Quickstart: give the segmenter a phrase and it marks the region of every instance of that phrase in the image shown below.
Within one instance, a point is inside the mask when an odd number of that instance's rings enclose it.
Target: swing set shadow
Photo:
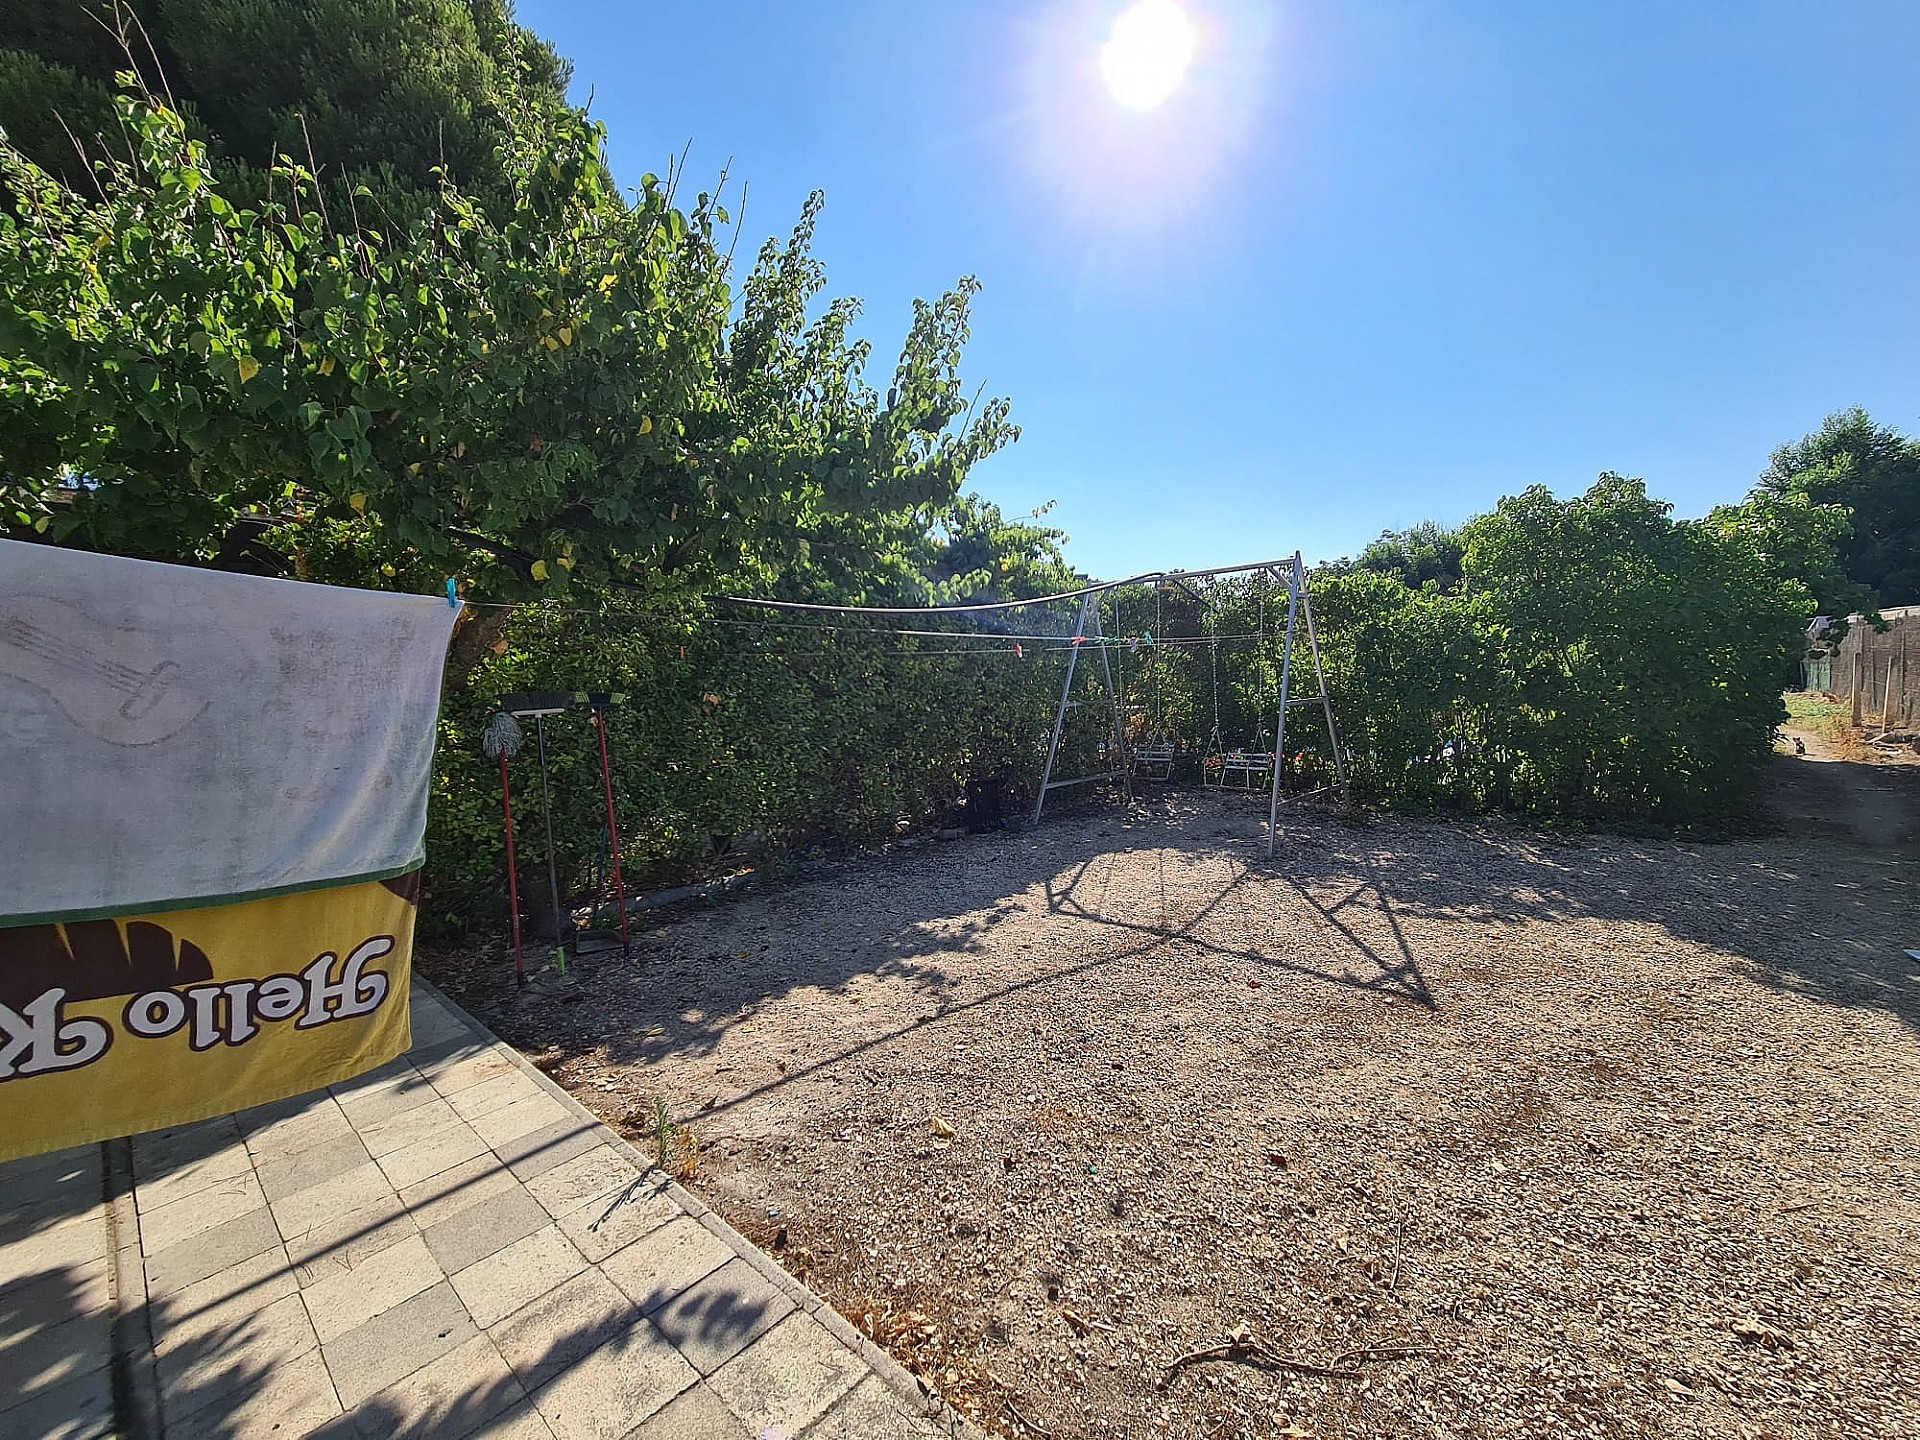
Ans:
[[[1006,1002],[1026,993],[1150,956],[1161,947],[1177,939],[1219,959],[1247,963],[1364,993],[1389,995],[1408,1000],[1437,1015],[1440,1008],[1413,954],[1372,860],[1364,861],[1369,874],[1340,899],[1330,903],[1319,900],[1299,877],[1275,875],[1377,972],[1374,976],[1359,976],[1224,945],[1194,932],[1251,881],[1273,873],[1245,865],[1176,930],[1105,915],[1082,904],[1076,892],[1089,883],[1095,861],[1139,852],[1107,851],[1080,862],[1064,885],[1047,878],[1043,883],[1049,913],[1062,918],[1083,920],[1127,933],[1137,941],[1109,953],[1020,979],[960,1003],[942,1007],[937,1018],[893,1028],[793,1068],[780,1076],[710,1105],[703,1113],[712,1117],[733,1111],[784,1085],[834,1071],[866,1053],[886,1047],[924,1025],[935,1025]],[[1375,896],[1392,938],[1393,955],[1385,954],[1342,917],[1342,912],[1364,903],[1369,891]]]
[[[1361,861],[1367,872],[1345,896],[1328,904],[1299,877],[1283,872],[1274,875],[1377,973],[1358,976],[1223,943],[1200,933],[1200,927],[1251,881],[1267,874],[1239,862],[1238,873],[1178,927],[1117,917],[1083,903],[1080,894],[1097,862],[1118,860],[1130,852],[1107,852],[1082,859],[1063,886],[1049,880],[1045,887],[1049,912],[1165,941],[1180,940],[1206,954],[1358,990],[1398,995],[1436,1014],[1439,1009],[1381,879],[1377,864],[1370,856]],[[1382,915],[1392,943],[1388,947],[1372,942],[1340,913],[1358,905]]]

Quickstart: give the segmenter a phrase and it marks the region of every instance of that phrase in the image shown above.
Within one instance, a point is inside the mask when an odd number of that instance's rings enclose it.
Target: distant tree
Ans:
[[[1461,582],[1466,533],[1462,529],[1442,527],[1431,521],[1424,521],[1403,531],[1384,531],[1347,565],[1358,571],[1394,576],[1411,588],[1418,589],[1429,583],[1450,591]]]
[[[922,563],[926,572],[953,587],[955,599],[974,600],[1044,594],[1069,588],[1078,578],[1061,553],[1068,536],[1058,529],[1034,523],[1040,513],[1024,519],[1008,519],[998,505],[973,494],[962,494],[930,530],[927,543],[931,552]]]
[[[1834,618],[1859,613],[1878,620],[1875,590],[1852,579],[1840,555],[1851,533],[1851,521],[1845,505],[1815,502],[1802,492],[1775,493],[1758,487],[1742,505],[1715,507],[1704,523],[1724,539],[1743,545],[1757,566],[1781,580],[1798,582],[1811,594],[1820,613]]]
[[[1855,408],[1830,415],[1818,431],[1775,451],[1755,493],[1779,498],[1802,497],[1811,505],[1839,505],[1852,512],[1850,532],[1836,541],[1841,565],[1849,581],[1876,592],[1880,605],[1920,604],[1920,440],[1874,422],[1864,409]]]

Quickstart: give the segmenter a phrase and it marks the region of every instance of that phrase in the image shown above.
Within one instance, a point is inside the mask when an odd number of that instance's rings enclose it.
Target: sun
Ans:
[[[1198,48],[1198,31],[1190,16],[1173,0],[1137,0],[1116,18],[1110,35],[1100,51],[1100,72],[1114,100],[1129,109],[1147,110],[1164,102],[1179,86]]]

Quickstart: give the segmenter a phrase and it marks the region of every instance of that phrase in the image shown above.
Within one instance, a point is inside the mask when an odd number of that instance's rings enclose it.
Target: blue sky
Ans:
[[[1201,41],[1185,83],[1157,110],[1124,111],[1100,83],[1096,60],[1121,0],[855,0],[777,5],[761,0],[644,5],[603,0],[521,0],[518,16],[575,62],[575,94],[609,124],[615,173],[627,184],[691,143],[691,180],[708,182],[726,162],[750,186],[740,252],[789,227],[809,189],[828,194],[817,245],[834,293],[862,296],[883,388],[912,302],[970,273],[982,279],[966,375],[1011,398],[1024,440],[975,471],[971,485],[1015,512],[1052,500],[1074,563],[1096,574],[1234,562],[1303,549],[1310,559],[1352,552],[1385,527],[1462,519],[1535,482],[1572,494],[1606,468],[1641,477],[1686,515],[1742,497],[1772,449],[1852,403],[1909,432],[1920,427],[1920,5],[1911,0],[1723,4],[1186,0]]]

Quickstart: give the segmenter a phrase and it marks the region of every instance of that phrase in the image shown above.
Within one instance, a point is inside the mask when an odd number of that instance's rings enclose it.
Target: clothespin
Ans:
[[[1014,647],[1014,652],[1017,658],[1024,658],[1024,649],[1017,641]]]
[[[1150,632],[1144,632],[1144,643],[1151,645],[1154,643],[1153,638]]]
[[[457,580],[453,577],[449,577],[446,582],[446,595],[449,606],[457,610],[460,604],[457,589]]]
[[[1082,645],[1087,637],[1083,635],[1072,636],[1071,645],[1076,646]]]
[[[1128,642],[1129,654],[1137,654],[1140,642],[1137,638]]]

